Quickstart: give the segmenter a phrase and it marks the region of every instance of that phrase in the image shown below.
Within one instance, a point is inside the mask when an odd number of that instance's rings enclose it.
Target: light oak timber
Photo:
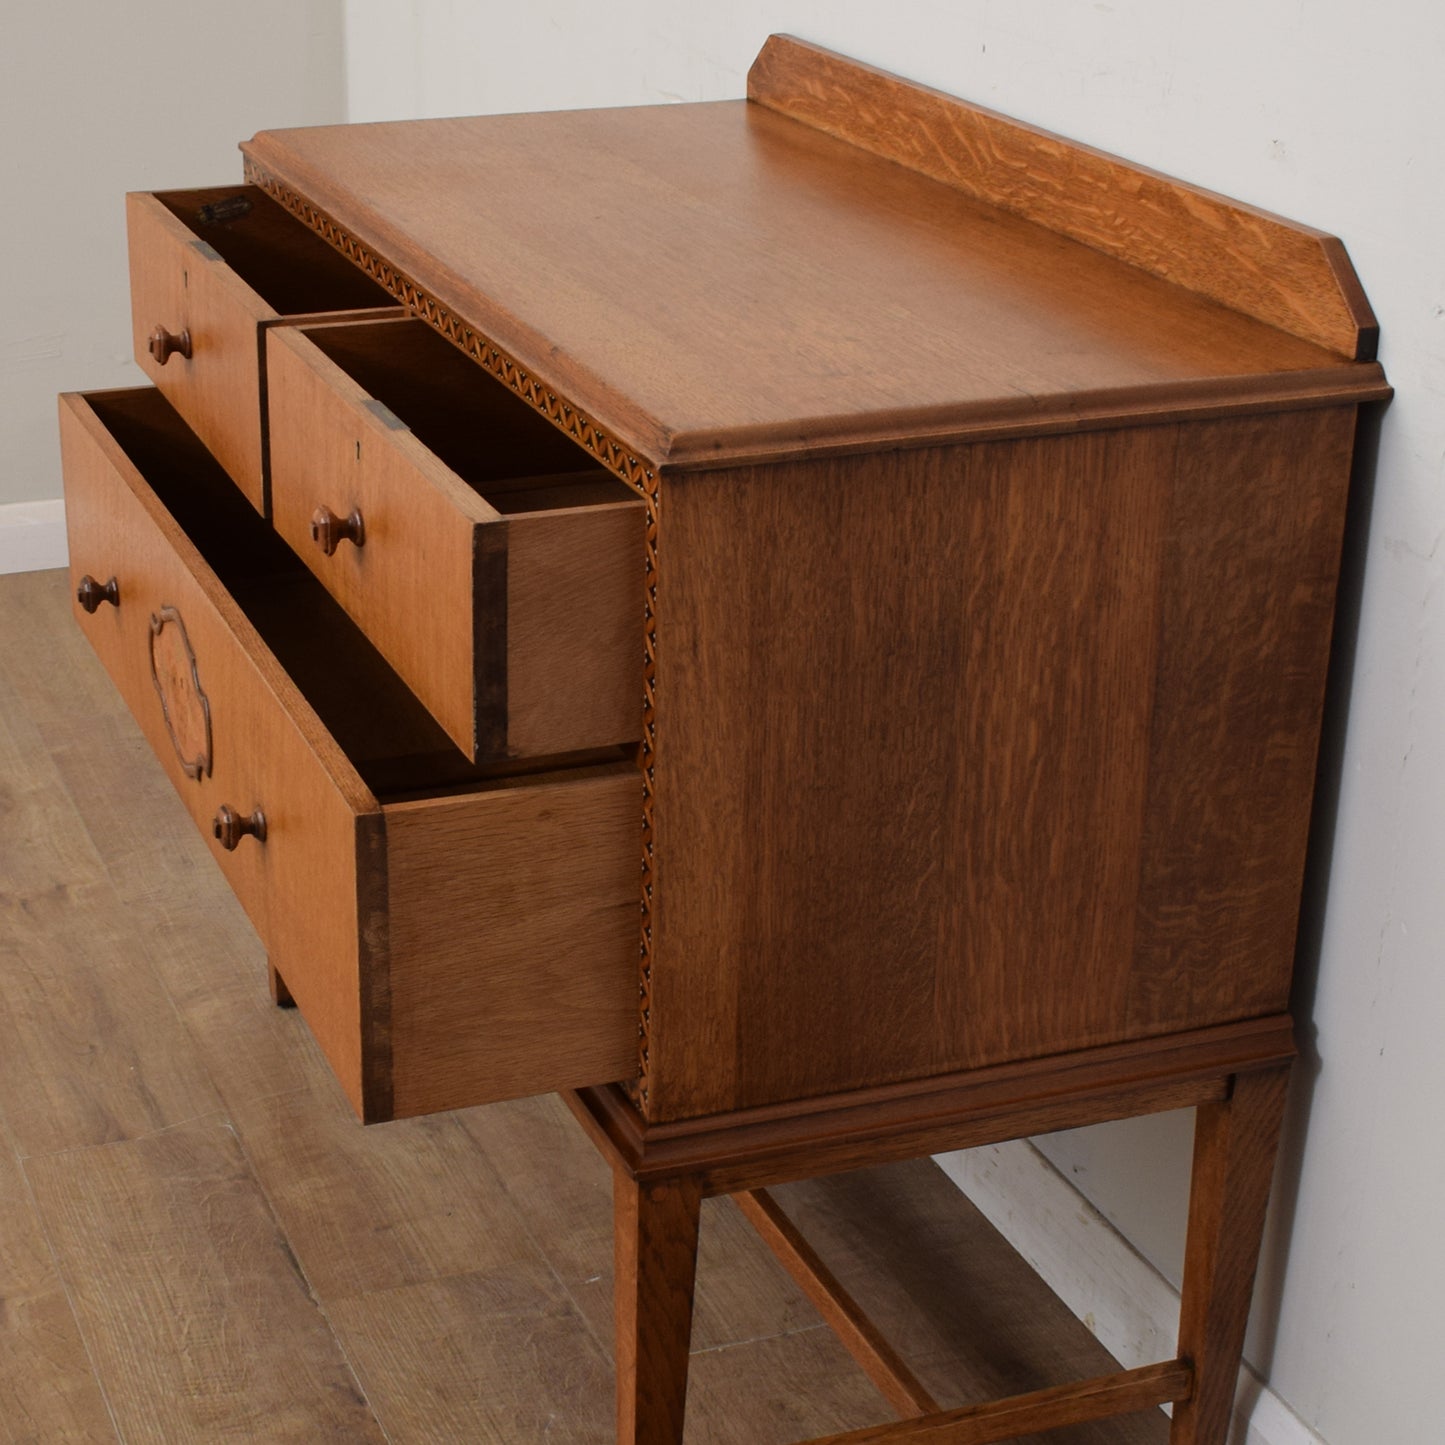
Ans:
[[[695,1352],[690,1361],[686,1443],[704,1445],[790,1445],[877,1419],[886,1409],[873,1386],[829,1330],[821,1326],[808,1331],[760,1337],[723,1350]],[[1059,1442],[1063,1445],[1093,1445],[1097,1442]]]
[[[635,826],[641,788],[632,765],[481,782],[460,795],[378,802],[296,684],[298,663],[345,701],[347,656],[335,650],[346,634],[333,630],[330,652],[287,651],[287,673],[225,586],[107,427],[118,427],[131,449],[148,459],[147,437],[157,429],[172,448],[185,446],[165,403],[154,393],[119,393],[93,399],[66,398],[63,427],[74,580],[85,570],[121,576],[121,604],[79,618],[204,835],[223,802],[243,813],[262,807],[269,827],[265,841],[244,838],[233,852],[210,844],[359,1113],[371,1120],[631,1074],[635,1050]],[[209,702],[214,762],[209,774],[187,777],[155,696],[148,651],[149,619],[166,605],[183,618]],[[184,503],[219,563],[249,543],[221,505],[205,510],[204,473],[196,469],[173,499]],[[315,609],[283,608],[270,616],[274,626],[315,628]],[[279,590],[267,576],[267,602],[251,615],[264,622]],[[345,712],[369,716],[366,700]]]
[[[764,45],[748,74],[749,100],[960,190],[982,202],[1016,214],[1348,357],[1372,360],[1379,329],[1344,249],[1335,238],[834,53],[791,36],[773,35]]]
[[[641,805],[636,771],[624,765],[465,796],[388,805],[385,811],[389,853],[388,892],[391,949],[393,1109],[398,1117],[556,1089],[588,1078],[630,1078],[636,1059],[636,821]]]
[[[1228,1434],[1240,1360],[1286,1098],[1288,1070],[1281,1067],[1238,1077],[1228,1098],[1198,1110],[1181,1306],[1178,1353],[1191,1364],[1196,1381],[1191,1397],[1176,1409],[1171,1424],[1170,1445],[1213,1445]]]
[[[916,1416],[937,1413],[938,1405],[932,1397],[765,1189],[736,1192],[731,1198],[801,1288],[874,1384],[901,1416]]]
[[[634,741],[641,731],[642,579],[635,561],[642,544],[643,503],[419,321],[311,329],[277,328],[268,335],[273,514],[278,530],[469,756],[550,754]],[[323,504],[343,518],[355,510],[365,524],[362,546],[343,542],[327,557],[312,538],[313,516]],[[463,443],[453,439],[459,417],[468,418]]]
[[[249,927],[251,950],[239,958],[230,983],[204,994],[189,993],[170,984],[179,1014],[203,1057],[212,1082],[229,1116],[276,1095],[293,1094],[314,1086],[309,1082],[319,1074],[329,1087],[315,1092],[319,1106],[354,1117],[341,1085],[304,1020],[293,1010],[279,1010],[270,998],[266,982],[264,953]],[[181,928],[166,952],[176,957],[163,965],[168,979],[179,976],[185,962],[199,952],[195,939],[205,933],[192,924]],[[207,891],[213,895],[227,890],[218,876]]]
[[[671,1445],[682,1440],[702,1188],[696,1176],[640,1182],[619,1169],[614,1175],[615,1267],[617,1434],[618,1445]]]
[[[1283,1015],[1147,1041],[1099,1048],[1059,1057],[1024,1061],[929,1079],[671,1124],[650,1124],[618,1086],[568,1091],[563,1096],[578,1121],[614,1166],[641,1180],[696,1175],[707,1194],[734,1192],[890,1160],[900,1160],[1122,1117],[1225,1099],[1233,1075],[1288,1064],[1295,1052],[1290,1018]]]
[[[12,1133],[23,1157],[141,1137],[219,1107],[202,1055],[173,1011],[167,992],[148,963],[133,917],[113,899],[96,907],[91,899],[88,926],[52,925],[41,939],[5,945],[12,980],[0,1002],[0,1084]],[[118,990],[109,980],[119,958],[137,960],[126,972],[127,988]],[[73,906],[83,905],[85,894],[77,890]],[[51,817],[51,827],[65,819],[62,814]]]
[[[457,344],[495,347],[528,378],[592,419],[653,467],[687,468],[898,443],[925,431],[958,435],[1001,422],[1056,427],[1105,408],[1116,418],[1144,406],[1270,408],[1285,394],[1334,389],[1347,401],[1382,394],[1381,372],[1185,291],[1130,265],[750,102],[420,121],[262,132],[243,148],[254,183],[298,198],[334,241],[384,259],[394,295],[420,295],[440,311],[430,318]],[[830,237],[825,265],[816,254],[817,235]],[[566,185],[555,180],[559,156],[566,156]]]
[[[668,696],[657,745],[655,828],[658,863],[648,1028],[647,1116],[656,1123],[1270,1014],[1286,1008],[1354,423],[1353,407],[755,468],[664,482],[665,540],[657,606]]]
[[[247,1164],[239,1140],[221,1117],[210,1117],[127,1143],[65,1152],[30,1161],[27,1172],[122,1437],[193,1439],[224,1433],[276,1439],[384,1440]]]
[[[1170,1361],[1072,1385],[1061,1386],[1010,1399],[989,1402],[902,1423],[818,1438],[807,1445],[888,1445],[892,1442],[916,1442],[920,1445],[986,1445],[1067,1424],[1108,1418],[1187,1398],[1191,1385],[1191,1370],[1179,1361]]]
[[[996,1253],[997,1234],[929,1158],[779,1186],[772,1194],[797,1229],[944,1410],[1033,1392],[1065,1381],[1090,1379],[1117,1370],[1118,1364],[1087,1330],[1066,1341],[1053,1336],[1047,1323],[1062,1304],[1035,1273]],[[1167,1438],[1168,1420],[1154,1412],[1104,1424],[1083,1424],[1046,1437],[1050,1445],[1143,1445]],[[887,1418],[877,1401],[864,1412],[832,1429],[852,1428]]]
[[[384,292],[344,263],[254,187],[231,187],[127,196],[134,354],[139,365],[182,413],[258,510],[266,509],[264,332],[288,313],[298,319],[315,312],[374,310],[389,305]],[[188,331],[192,356],[173,354],[162,363],[151,354],[147,341],[157,325],[176,335]],[[206,223],[207,209],[238,203],[250,209],[232,219]]]
[[[72,579],[87,570],[120,576],[121,604],[77,619],[133,712],[204,837],[222,802],[246,811],[263,805],[270,829],[264,846],[249,839],[229,855],[211,841],[212,852],[268,946],[306,965],[287,979],[309,1023],[360,1111],[365,1093],[385,1086],[364,1076],[368,1034],[385,1026],[384,1017],[362,1017],[362,979],[373,976],[367,957],[373,934],[358,914],[358,887],[382,866],[379,807],[217,577],[86,401],[68,397],[63,404],[62,443],[71,538]],[[184,621],[211,709],[215,762],[208,776],[186,778],[156,700],[148,653],[149,618],[165,605],[176,607]],[[143,421],[153,422],[152,398],[142,393],[100,405],[123,416],[125,407],[144,404]]]

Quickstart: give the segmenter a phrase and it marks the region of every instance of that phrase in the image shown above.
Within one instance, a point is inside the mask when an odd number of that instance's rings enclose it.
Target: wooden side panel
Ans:
[[[369,406],[367,394],[298,330],[274,327],[268,335],[273,523],[278,531],[360,627],[464,752],[500,751],[505,725],[505,692],[486,699],[487,713],[481,717],[473,675],[482,660],[494,667],[502,663],[507,617],[475,613],[474,562],[478,527],[490,522],[503,533],[497,512],[434,457],[389,411]],[[359,509],[365,527],[361,547],[343,540],[329,557],[311,536],[312,514],[323,505],[342,518]],[[505,540],[499,534],[496,547],[480,547],[483,593],[494,600],[505,585]],[[489,568],[499,575],[489,588],[485,574]]]
[[[962,447],[747,470],[668,482],[660,553],[655,915],[647,1109],[654,1122],[1201,1027],[1282,1009],[1289,971],[1349,456],[1349,409]]]
[[[1164,497],[1176,443],[1169,428],[776,467],[667,487],[658,608],[661,699],[656,818],[658,877],[649,1087],[652,1118],[711,1112],[1093,1043],[1117,1036],[1131,946]]]
[[[788,36],[775,35],[765,44],[748,75],[749,99],[1099,250],[1349,358],[1374,357],[1378,327],[1342,245],[1332,237]]]
[[[1350,409],[1220,421],[1188,428],[1174,477],[1167,548],[1143,846],[1149,866],[1138,898],[1136,957],[1128,1001],[1129,1029],[1135,1036],[1187,1026],[1207,1014],[1226,1020],[1287,1008],[1356,414]]]
[[[400,1117],[632,1076],[637,1046],[637,856],[642,783],[634,767],[624,765],[587,776],[571,775],[452,798],[405,802],[385,807],[391,930],[391,992],[394,1107]]]
[[[375,867],[375,804],[339,750],[194,547],[160,503],[84,397],[62,397],[61,428],[72,587],[87,573],[99,579],[118,578],[119,606],[103,605],[91,616],[75,608],[76,618],[132,712],[253,922],[354,1105],[362,1108],[363,1069],[358,956],[381,942],[375,917],[358,920],[358,887],[372,888],[374,880],[358,877],[359,862]],[[210,718],[212,766],[198,777],[187,776],[167,726],[149,662],[151,618],[170,607],[183,623]],[[169,445],[197,447],[150,389],[96,399],[109,411],[128,411],[176,433]],[[264,844],[245,836],[233,852],[223,851],[213,835],[213,820],[223,803],[244,814],[262,808],[268,829]]]
[[[538,756],[637,740],[642,731],[645,507],[641,497],[604,505],[516,515],[507,520],[506,664],[509,751],[520,756]]]
[[[134,352],[138,364],[168,398],[259,511],[264,510],[260,328],[278,314],[232,271],[210,245],[200,240],[154,196],[133,192],[126,197]],[[189,330],[192,352],[190,359],[175,353],[161,366],[148,351],[148,337],[158,324],[175,334]]]

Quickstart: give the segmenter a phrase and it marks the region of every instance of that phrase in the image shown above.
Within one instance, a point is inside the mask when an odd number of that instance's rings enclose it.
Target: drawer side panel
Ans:
[[[398,1117],[627,1078],[635,1073],[637,1048],[637,837],[642,785],[634,768],[624,766],[598,774],[505,788],[461,797],[386,806],[389,873],[394,1107]]]
[[[506,666],[509,752],[521,756],[535,756],[635,740],[642,732],[645,510],[641,498],[607,506],[518,516],[508,519]]]

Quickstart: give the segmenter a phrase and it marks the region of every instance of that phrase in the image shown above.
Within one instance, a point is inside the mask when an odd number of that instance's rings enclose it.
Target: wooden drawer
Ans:
[[[273,523],[463,750],[471,757],[541,756],[637,740],[642,716],[644,510],[642,499],[422,321],[391,321],[272,330],[267,337]]]
[[[264,330],[280,321],[308,315],[394,307],[388,293],[255,187],[237,186],[128,195],[127,207],[134,351],[138,361],[260,511],[266,509]]]
[[[356,629],[247,505],[162,397],[150,389],[61,398],[61,425],[73,583],[115,584],[76,616],[143,729],[246,909],[358,1112],[372,1121],[629,1076],[634,1071],[637,1033],[638,844],[642,789],[633,763],[616,750],[566,772],[485,770],[466,763]],[[224,807],[246,823],[259,811],[265,834],[220,837]]]

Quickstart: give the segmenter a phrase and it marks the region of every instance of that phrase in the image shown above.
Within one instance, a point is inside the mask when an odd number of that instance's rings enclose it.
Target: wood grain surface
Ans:
[[[501,520],[495,509],[437,460],[393,414],[367,407],[371,398],[298,330],[273,328],[267,339],[268,371],[274,382],[270,405],[272,517],[280,534],[416,692],[456,744],[469,754],[500,751],[506,736],[494,709],[505,706],[505,675],[494,694],[477,696],[478,667],[491,664],[504,644],[507,614],[489,615],[486,603],[506,590],[505,532],[489,545],[476,535],[479,524]],[[324,554],[311,535],[312,517],[324,505],[343,518],[356,509],[365,527],[362,546],[343,541],[331,557]],[[378,340],[397,331],[394,323],[379,323]],[[495,582],[486,575],[489,565],[500,573]]]
[[[1071,1385],[1056,1386],[1021,1397],[993,1401],[886,1426],[858,1430],[817,1439],[809,1445],[886,1445],[890,1442],[914,1441],[921,1445],[986,1445],[1005,1440],[1017,1441],[1024,1434],[1051,1430],[1060,1424],[1106,1419],[1118,1414],[1145,1410],[1186,1397],[1191,1383],[1191,1370],[1176,1361],[1143,1367]]]
[[[800,1232],[767,1190],[744,1190],[730,1197],[829,1325],[835,1335],[901,1417],[935,1414],[938,1408],[937,1402]]]
[[[617,1445],[675,1445],[683,1439],[694,1284],[702,1190],[696,1177],[640,1183],[619,1171],[614,1178],[616,1351]]]
[[[183,415],[259,512],[266,505],[262,439],[262,397],[258,340],[261,327],[279,314],[238,277],[213,250],[208,253],[195,236],[155,195],[131,194],[127,199],[134,357],[142,369]],[[161,365],[148,352],[148,338],[157,324],[178,335],[183,329],[190,332],[192,354],[189,359],[176,353]]]
[[[297,684],[332,689],[343,633],[324,650],[284,648],[288,673],[145,479],[142,467],[195,524],[223,566],[229,552],[263,572],[263,614],[288,595],[266,573],[265,539],[235,524],[240,506],[157,392],[66,399],[65,466],[72,513],[72,569],[122,573],[121,605],[84,618],[86,631],[204,834],[220,804],[265,811],[268,836],[216,854],[359,1113],[371,1120],[628,1077],[635,1067],[636,838],[641,788],[634,765],[473,786],[459,796],[412,799],[381,809]],[[185,621],[210,710],[215,766],[198,778],[185,775],[149,678],[148,621],[163,596]],[[314,623],[317,613],[285,605],[277,618]],[[380,699],[374,695],[350,701],[364,723]]]
[[[0,1441],[7,1445],[55,1439],[80,1442],[110,1441],[114,1438],[107,1404],[94,1372],[19,1156],[0,1115],[0,1299],[6,1303],[0,1321]]]
[[[255,187],[231,186],[152,194],[134,193],[126,197],[134,352],[137,362],[175,405],[260,512],[267,508],[265,330],[287,315],[387,307],[390,299],[375,283],[351,267]],[[162,365],[148,352],[148,337],[157,324],[174,333],[189,330],[192,357],[173,355]]]
[[[657,607],[665,702],[657,735],[653,957],[648,1035],[648,1118],[659,1122],[1276,1013],[1285,1008],[1354,423],[1348,408],[748,469],[667,482]]]
[[[273,330],[268,337],[269,370],[275,381],[270,409],[273,516],[277,529],[438,719],[457,746],[471,757],[556,754],[637,740],[641,727],[643,502],[574,447],[559,451],[560,435],[420,322]],[[355,508],[364,520],[363,546],[344,542],[328,557],[310,535],[313,514],[323,504],[343,518]]]
[[[184,477],[187,505],[198,509],[209,483],[214,502],[208,525],[225,531],[228,484],[204,466],[204,456],[156,392],[108,393],[93,402],[67,396],[62,407],[62,441],[73,579],[87,571],[122,577],[120,606],[77,618],[138,721],[195,822],[287,979],[288,985],[359,1110],[368,1086],[363,1027],[384,1027],[384,1017],[363,1018],[361,1003],[372,931],[359,914],[359,899],[381,906],[368,876],[380,863],[380,808],[289,676],[281,669],[227,589],[148,483],[147,476],[167,491],[177,472]],[[150,619],[164,604],[175,608],[184,622],[212,719],[214,766],[203,777],[186,777],[171,741],[151,675],[148,650]],[[223,803],[246,812],[263,808],[269,829],[263,845],[250,838],[228,853],[212,837],[212,819]],[[106,427],[114,428],[140,460],[129,456]]]
[[[211,1439],[223,1428],[239,1438],[385,1440],[247,1164],[240,1142],[223,1117],[210,1116],[128,1143],[48,1155],[30,1162],[27,1171],[99,1373],[123,1438]]]
[[[642,786],[633,764],[543,776],[510,786],[385,807],[388,856],[392,1107],[398,1117],[632,1076],[636,1063],[637,826]]]
[[[748,72],[748,99],[987,202],[1352,359],[1373,359],[1378,328],[1343,246],[1333,237],[1034,127],[789,36],[772,35]]]
[[[506,1192],[545,1241],[548,1258],[610,1359],[613,1339],[613,1175],[603,1158],[592,1146],[578,1147],[579,1129],[558,1099],[554,1096],[520,1100],[503,1107],[467,1110],[460,1119],[483,1154],[509,1159]],[[721,1198],[703,1201],[692,1336],[694,1357],[736,1348],[741,1341],[816,1329],[815,1314],[728,1200]]]
[[[125,1438],[279,1438],[270,1418],[301,1422],[289,1438],[342,1441],[463,1439],[497,1445],[610,1440],[610,1173],[555,1099],[536,1099],[362,1131],[300,1018],[271,1006],[263,952],[208,851],[68,612],[65,573],[0,577],[0,720],[25,746],[6,753],[0,839],[14,885],[0,917],[0,1016],[21,993],[35,937],[59,929],[72,955],[67,977],[95,1001],[79,1015],[52,989],[33,996],[24,1018],[28,1057],[0,1048],[0,1274],[8,1307],[0,1316],[0,1438],[8,1445],[63,1439],[104,1442]],[[779,1195],[847,1287],[902,1347],[946,1407],[983,1397],[1001,1365],[1013,1390],[1109,1369],[1097,1346],[932,1165],[786,1187]],[[694,1445],[789,1445],[801,1437],[864,1427],[884,1405],[726,1200],[704,1207],[689,1440]],[[235,1297],[240,1321],[265,1305],[265,1327],[228,1329],[226,1371],[193,1394],[174,1308],[157,1316],[157,1291],[172,1282],[198,1342]],[[1164,1439],[1167,1422],[1143,1417],[1051,1434],[1038,1445],[1144,1445]],[[40,1100],[64,1079],[67,1119],[125,1121],[125,1132],[39,1131]],[[6,1131],[30,1070],[38,1103],[23,1134]],[[144,1093],[173,1102],[159,1115],[139,1106]],[[188,1097],[207,1121],[186,1124]]]
[[[1230,1430],[1240,1361],[1286,1099],[1288,1071],[1277,1068],[1239,1077],[1229,1099],[1200,1109],[1197,1120],[1179,1335],[1179,1354],[1191,1364],[1196,1379],[1192,1395],[1175,1410],[1171,1426],[1170,1445],[1222,1445]]]
[[[266,131],[243,147],[254,175],[301,195],[312,209],[441,305],[447,334],[460,342],[472,327],[542,385],[655,464],[681,468],[959,434],[1002,424],[1056,428],[1147,407],[1272,406],[1307,373],[1311,391],[1379,392],[1381,373],[1173,285],[1112,257],[753,103],[725,103]],[[1061,147],[1055,163],[1066,169],[1075,154]]]
[[[699,1175],[708,1194],[732,1193],[885,1161],[895,1161],[1137,1115],[1216,1102],[1228,1097],[1231,1075],[1284,1066],[1294,1058],[1291,1020],[1279,1016],[869,1089],[719,1115],[661,1123],[648,1123],[620,1087],[582,1089],[564,1095],[570,1109],[608,1159],[640,1180]]]
[[[930,1160],[917,1160],[883,1169],[860,1170],[823,1181],[785,1185],[772,1192],[777,1204],[945,1411],[1031,1393],[1112,1373],[1116,1364],[1096,1339],[1082,1337],[1041,1350],[1038,1331],[1057,1301],[1039,1277],[1007,1275],[968,1221],[946,1208],[932,1209],[937,1168]],[[1167,1436],[1165,1419],[1154,1412],[1025,1437],[1033,1445],[1051,1445],[1060,1440],[1116,1445]],[[976,1340],[976,1350],[965,1360],[948,1343],[957,1332]],[[871,1414],[875,1422],[886,1418],[880,1401]]]

